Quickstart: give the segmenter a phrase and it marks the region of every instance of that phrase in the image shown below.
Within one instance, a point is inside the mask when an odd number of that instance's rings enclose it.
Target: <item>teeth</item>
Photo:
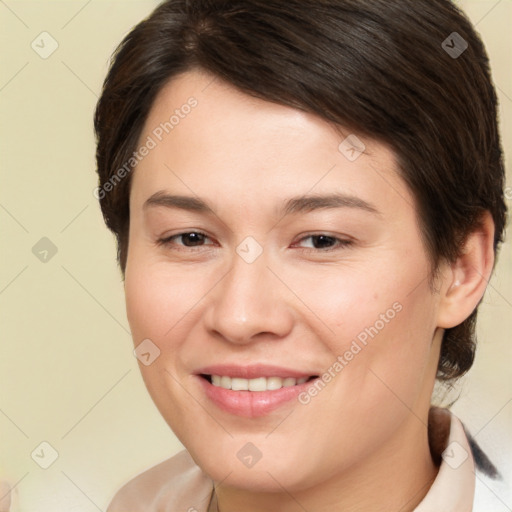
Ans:
[[[283,383],[282,378],[276,377],[268,377],[270,378],[266,378],[266,389],[269,390],[276,390],[281,388]]]
[[[249,389],[249,385],[251,381],[250,381],[246,379],[238,378],[232,378],[231,381],[231,389],[237,391],[244,391]]]
[[[268,377],[260,377],[252,379],[236,378],[232,378],[228,376],[224,376],[212,375],[211,378],[213,386],[221,387],[225,389],[239,391],[265,391],[276,390],[284,387],[288,387],[303,384],[308,380],[308,377],[304,377],[299,379],[292,378]]]
[[[266,391],[267,389],[267,380],[264,376],[260,378],[255,378],[245,382],[248,382],[248,389],[251,391]],[[244,379],[239,379],[242,380],[246,380]]]

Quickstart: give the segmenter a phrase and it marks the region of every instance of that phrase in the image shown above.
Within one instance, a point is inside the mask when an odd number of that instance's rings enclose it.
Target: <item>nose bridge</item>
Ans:
[[[281,297],[276,282],[272,283],[274,277],[267,267],[267,255],[263,252],[254,258],[254,249],[250,245],[240,244],[230,262],[230,269],[216,288],[210,299],[209,310],[206,316],[207,328],[218,333],[225,339],[233,343],[250,343],[256,335],[264,333],[268,335],[284,336],[291,327],[291,316],[285,301],[285,297]],[[252,252],[251,257],[246,256]]]

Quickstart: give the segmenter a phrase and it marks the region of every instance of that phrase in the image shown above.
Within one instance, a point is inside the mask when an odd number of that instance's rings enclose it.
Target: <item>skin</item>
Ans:
[[[141,145],[159,124],[193,95],[199,104],[141,160],[134,172],[130,200],[129,248],[125,277],[127,313],[135,345],[148,338],[160,349],[160,356],[149,366],[140,365],[145,383],[160,412],[197,463],[215,482],[221,512],[248,511],[413,510],[425,495],[437,472],[429,453],[426,425],[443,330],[462,322],[479,302],[493,266],[492,221],[486,215],[481,228],[468,239],[465,252],[457,262],[442,264],[434,292],[429,285],[429,259],[422,242],[413,197],[398,173],[393,152],[382,144],[359,134],[367,149],[356,161],[349,161],[337,148],[351,131],[333,126],[317,116],[250,97],[200,71],[190,71],[175,78],[158,93],[140,137]],[[293,368],[318,376],[327,370],[365,328],[371,326],[397,302],[402,309],[306,406],[294,400],[266,416],[248,419],[224,412],[206,398],[194,373],[199,367],[223,363],[248,364],[258,362]],[[284,214],[283,206],[291,197],[334,193],[350,194],[372,205],[378,213],[347,206]],[[199,212],[173,207],[143,205],[158,191],[203,199],[212,210]],[[236,253],[236,247],[249,235],[264,249],[261,255],[250,265]],[[263,456],[251,469],[244,466],[236,454],[247,442],[253,443]],[[208,236],[191,248],[186,246],[190,239],[177,236],[164,245],[157,240],[189,232],[202,232]],[[352,242],[347,246],[334,242],[328,251],[310,236],[321,234]]]

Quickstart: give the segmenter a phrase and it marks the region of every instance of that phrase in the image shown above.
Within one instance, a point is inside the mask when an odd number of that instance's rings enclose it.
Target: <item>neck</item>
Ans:
[[[230,487],[227,483],[216,487],[219,512],[262,512],[270,510],[279,510],[283,512],[301,512],[305,510],[324,512],[336,510],[346,512],[366,511],[385,512],[396,510],[403,512],[412,512],[427,493],[437,474],[438,469],[432,460],[428,442],[427,417],[420,419],[411,414],[408,419],[387,444],[357,464],[314,487],[291,493],[283,489],[281,493],[262,493]]]

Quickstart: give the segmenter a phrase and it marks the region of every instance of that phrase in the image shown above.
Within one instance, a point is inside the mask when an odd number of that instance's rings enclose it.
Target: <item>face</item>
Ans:
[[[311,114],[250,97],[208,75],[193,71],[180,75],[162,89],[149,114],[139,144],[141,158],[132,177],[129,243],[125,283],[128,318],[136,347],[144,341],[142,376],[159,411],[196,461],[216,482],[225,479],[233,486],[256,490],[304,489],[369,462],[378,455],[395,451],[424,427],[439,353],[439,334],[435,327],[440,302],[429,286],[429,264],[417,222],[413,197],[398,174],[394,155],[387,147],[362,135],[354,135]]]

